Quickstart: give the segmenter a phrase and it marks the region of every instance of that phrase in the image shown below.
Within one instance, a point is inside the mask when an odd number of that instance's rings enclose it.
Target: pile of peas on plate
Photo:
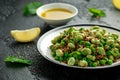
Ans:
[[[57,36],[51,41],[52,43],[52,45],[50,47],[52,56],[53,56],[55,60],[68,64],[70,66],[88,67],[94,67],[101,66],[110,65],[117,61],[120,57],[120,40],[118,34],[114,33],[107,32],[104,28],[102,28],[99,26],[92,26],[89,28],[81,28],[77,29],[76,27],[71,27],[67,29],[66,29]]]

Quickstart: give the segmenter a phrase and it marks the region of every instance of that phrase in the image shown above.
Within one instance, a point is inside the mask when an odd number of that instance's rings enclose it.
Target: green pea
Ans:
[[[75,54],[80,55],[81,53],[79,51],[75,51]]]
[[[118,49],[119,44],[117,43],[115,43],[115,47],[117,47]]]
[[[71,38],[70,36],[69,43],[74,43],[72,36]]]
[[[73,57],[73,53],[71,53],[70,52],[69,57]]]
[[[113,51],[114,52],[119,53],[119,49],[118,48],[114,48]]]
[[[67,52],[65,53],[64,54],[65,57],[69,57],[69,53]]]
[[[102,47],[97,47],[97,50],[98,54],[103,55],[105,55],[106,54],[104,48]]]
[[[83,48],[82,50],[82,54],[85,55],[91,54],[91,49],[87,48]]]
[[[77,54],[73,54],[73,57],[76,59],[78,59],[78,55]]]
[[[55,40],[54,38],[51,42],[54,44],[57,42],[56,38]]]
[[[92,30],[96,29],[100,29],[100,27],[98,26],[94,26],[91,28]]]
[[[84,37],[80,35],[76,35],[78,36],[75,36],[74,41],[77,42],[81,41],[83,38]]]
[[[84,45],[84,41],[80,41],[81,46],[83,43]]]
[[[114,60],[114,59],[113,55],[108,56],[109,59]]]
[[[81,32],[85,30],[84,28],[80,28],[79,31]]]
[[[106,60],[100,60],[100,64],[103,65],[107,64],[106,63]]]
[[[86,48],[90,48],[90,46],[86,46]]]
[[[100,65],[100,61],[98,60],[96,61],[97,65]]]
[[[59,61],[63,61],[63,57],[60,56],[59,59]]]
[[[68,43],[68,47],[73,48],[75,48],[75,45],[72,43]]]
[[[52,52],[52,56],[55,57],[56,55],[56,53],[54,52]]]
[[[115,58],[119,58],[120,57],[120,53],[117,53],[113,52],[112,54]]]
[[[78,63],[79,66],[83,67],[87,67],[88,66],[88,62],[84,60],[80,60]]]
[[[117,34],[112,34],[112,36],[115,40],[118,39],[119,35]]]
[[[102,58],[107,61],[108,61],[108,58],[106,57]]]
[[[94,61],[92,61],[88,58],[84,59],[83,60],[87,61],[88,65],[88,66],[92,66],[93,62]]]
[[[90,31],[89,34],[91,36],[95,36],[94,32],[92,31]],[[94,37],[90,38],[87,39],[90,40]]]
[[[118,45],[118,49],[120,52],[120,45]]]
[[[55,49],[54,45],[51,45],[50,48],[53,53],[55,50]]]
[[[91,44],[88,40],[86,43],[85,41],[85,46],[90,46]]]
[[[51,42],[54,44],[58,42],[61,38],[61,36],[56,36]]]
[[[78,58],[78,60],[82,60],[83,59],[83,56],[82,55],[79,55],[77,58]],[[77,59],[76,59],[77,60]]]
[[[112,51],[108,51],[105,53],[109,56],[112,55]]]
[[[109,45],[105,45],[105,49],[109,50],[110,49],[111,49]]]
[[[100,44],[100,40],[96,39],[91,39],[91,42],[94,44]]]
[[[94,56],[92,56],[91,60],[94,61],[95,61],[96,57]]]
[[[102,29],[101,34],[103,34],[103,36],[106,32],[106,30],[104,29]]]
[[[70,33],[76,30],[76,27],[71,27],[66,31],[69,33]]]
[[[92,44],[91,43],[90,48],[92,52],[96,52],[95,46],[96,45]]]
[[[66,45],[66,39],[65,38],[61,40],[61,45],[64,46]]]
[[[77,51],[80,51],[78,52],[82,53],[82,48],[78,48]]]
[[[86,57],[93,61],[95,61],[96,57],[91,55],[87,55]]]
[[[101,33],[99,32],[98,32],[94,35],[98,38],[102,38],[103,37]]]
[[[73,36],[77,36],[80,35],[79,31],[74,31],[72,32]]]
[[[85,37],[87,35],[83,33],[79,34],[83,37]]]
[[[61,32],[60,35],[62,39],[65,35],[64,32]]]
[[[116,46],[113,44],[111,44],[110,47],[113,48]]]
[[[74,58],[76,59],[80,58],[81,54],[79,51],[75,51],[73,52],[72,53]]]
[[[107,65],[111,65],[113,62],[113,61],[109,59],[107,63],[109,64]]]
[[[96,52],[96,49],[94,47],[90,47],[90,48],[92,52]]]
[[[103,45],[103,46],[107,43],[103,40],[105,39],[101,39],[100,41]]]
[[[106,44],[109,45],[114,44],[114,40],[110,39],[108,40],[107,40]]]
[[[57,49],[56,51],[56,55],[59,56],[63,56],[63,51],[61,49]]]
[[[63,56],[62,56],[64,60],[65,60],[69,59],[67,58],[70,57],[68,52],[66,52],[66,54],[65,52]]]
[[[61,44],[63,46],[67,45],[66,44],[66,43],[62,41]]]
[[[59,48],[61,45],[58,43],[56,43],[55,46],[55,48]]]
[[[72,66],[73,65],[75,64],[75,58],[74,57],[70,57],[68,61],[68,65]]]
[[[98,65],[98,63],[97,62],[93,62],[92,66],[95,67],[99,66]]]
[[[103,44],[101,43],[100,42],[99,47],[103,47]]]
[[[55,56],[55,60],[59,60],[59,56]]]

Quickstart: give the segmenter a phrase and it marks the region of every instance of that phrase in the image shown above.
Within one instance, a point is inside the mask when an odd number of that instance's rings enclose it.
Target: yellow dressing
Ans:
[[[45,11],[40,15],[43,17],[47,19],[53,19],[54,20],[59,19],[63,19],[68,18],[72,16],[73,16],[73,12],[69,10],[61,8],[52,8],[54,9],[50,9]]]

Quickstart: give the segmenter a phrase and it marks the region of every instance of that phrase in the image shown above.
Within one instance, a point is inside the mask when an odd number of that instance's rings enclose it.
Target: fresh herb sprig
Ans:
[[[32,61],[30,60],[25,59],[21,58],[18,58],[14,56],[9,56],[5,58],[5,62],[13,63],[17,63],[22,64],[31,65],[32,63]]]
[[[89,10],[88,8],[89,12],[93,14],[92,16],[96,18],[105,17],[106,15],[106,13],[102,10],[101,10],[94,8],[89,8]]]
[[[38,9],[38,7],[42,6],[42,3],[38,2],[32,2],[30,3],[25,5],[24,9],[23,10],[24,15],[34,15],[35,14],[37,9]]]

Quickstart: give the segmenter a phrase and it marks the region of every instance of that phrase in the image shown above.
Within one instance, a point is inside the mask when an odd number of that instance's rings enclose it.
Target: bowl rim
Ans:
[[[71,4],[58,2],[59,3],[56,2],[54,3],[48,3],[41,6],[36,10],[36,14],[41,18],[45,20],[47,20],[56,21],[69,19],[74,17],[78,14],[78,10],[76,6],[75,8],[75,6]],[[71,6],[75,11],[72,16],[71,16],[67,18],[61,19],[48,19],[43,17],[39,14],[39,10],[46,6],[48,6],[57,5],[55,4],[66,5]],[[58,6],[57,8],[59,8]],[[46,10],[47,10],[47,9],[46,8]],[[67,8],[67,10],[68,10],[68,9]],[[71,10],[70,9],[70,11],[71,11]],[[42,10],[42,12],[43,12],[43,11]]]

